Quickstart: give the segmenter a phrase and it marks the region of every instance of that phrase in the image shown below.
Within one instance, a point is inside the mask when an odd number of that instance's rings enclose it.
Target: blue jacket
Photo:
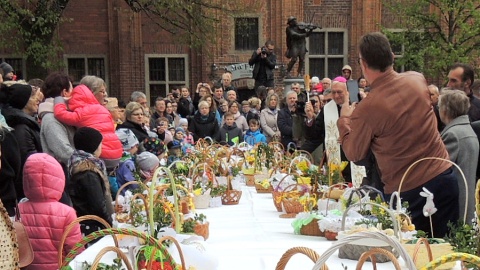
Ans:
[[[258,131],[253,132],[250,130],[247,131],[244,138],[247,143],[251,145],[254,145],[258,143],[265,143],[266,145],[267,141],[265,135],[260,132],[260,129],[256,130]]]

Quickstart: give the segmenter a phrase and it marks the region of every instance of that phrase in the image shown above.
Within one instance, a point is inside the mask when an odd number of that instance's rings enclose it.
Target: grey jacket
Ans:
[[[277,125],[277,121],[278,109],[272,112],[269,108],[266,108],[261,111],[260,116],[260,123],[263,133],[267,138],[269,142],[275,135],[280,136],[280,132]]]
[[[470,224],[474,217],[475,207],[476,170],[478,160],[479,144],[477,137],[470,125],[468,115],[465,115],[458,117],[445,126],[444,130],[441,133],[441,137],[448,151],[451,161],[456,163],[462,170],[467,180],[467,188],[460,173],[457,171],[459,190],[460,219],[463,219],[465,208],[465,199],[468,194],[468,200],[467,217],[466,222]]]

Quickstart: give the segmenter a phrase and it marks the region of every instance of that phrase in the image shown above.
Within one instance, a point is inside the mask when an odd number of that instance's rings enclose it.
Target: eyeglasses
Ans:
[[[144,116],[144,114],[142,113],[137,113],[133,114],[130,115],[134,116]]]

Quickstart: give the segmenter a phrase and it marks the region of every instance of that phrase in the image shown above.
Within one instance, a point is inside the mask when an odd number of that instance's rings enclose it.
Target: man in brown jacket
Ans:
[[[447,223],[458,219],[459,210],[458,199],[458,184],[450,163],[436,159],[429,159],[420,162],[403,178],[409,166],[420,159],[431,157],[449,160],[449,156],[437,130],[435,116],[432,108],[426,81],[422,74],[415,72],[396,73],[393,69],[393,54],[388,40],[382,33],[371,33],[362,37],[359,43],[359,62],[364,76],[371,85],[370,94],[360,103],[349,106],[347,97],[341,111],[340,117],[337,124],[343,149],[348,159],[355,162],[365,158],[370,149],[375,155],[387,198],[395,191],[401,190],[402,201],[408,201],[413,223],[417,229],[427,232],[432,236],[429,219],[424,214],[425,198],[418,195],[424,187],[434,194],[434,202],[438,211],[432,216],[433,224],[433,236],[442,237],[447,233]]]

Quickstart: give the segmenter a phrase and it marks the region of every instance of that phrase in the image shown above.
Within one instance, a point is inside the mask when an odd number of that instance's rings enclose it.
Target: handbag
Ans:
[[[23,268],[29,265],[33,262],[34,258],[34,254],[33,249],[30,242],[25,226],[21,223],[20,212],[18,208],[18,204],[17,204],[15,220],[13,223],[17,237],[18,246],[19,250],[19,267]]]

